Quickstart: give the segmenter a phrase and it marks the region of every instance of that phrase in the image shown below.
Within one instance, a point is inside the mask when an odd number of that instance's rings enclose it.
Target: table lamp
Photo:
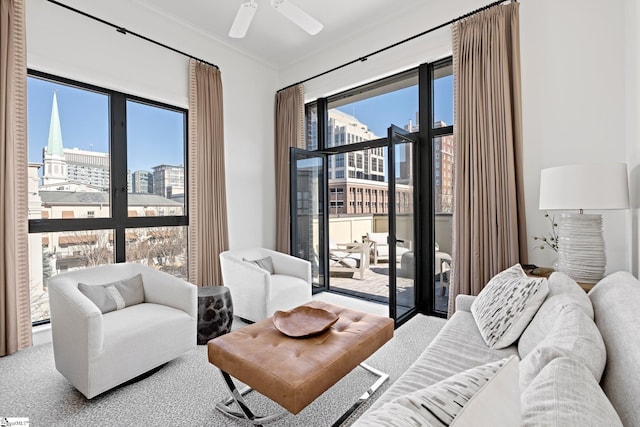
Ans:
[[[549,168],[541,170],[539,210],[560,210],[579,211],[570,213],[561,213],[558,223],[558,271],[564,272],[578,282],[588,284],[597,283],[604,275],[606,264],[606,257],[601,214],[583,214],[583,210],[629,209],[629,196],[627,167],[626,163],[601,163],[591,164],[571,165]]]

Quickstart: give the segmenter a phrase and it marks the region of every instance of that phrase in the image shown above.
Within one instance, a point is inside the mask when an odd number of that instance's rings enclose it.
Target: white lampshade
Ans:
[[[541,170],[539,209],[543,210],[612,209],[625,209],[629,207],[629,193],[627,167],[626,163],[600,163],[594,164],[569,165],[549,168]]]

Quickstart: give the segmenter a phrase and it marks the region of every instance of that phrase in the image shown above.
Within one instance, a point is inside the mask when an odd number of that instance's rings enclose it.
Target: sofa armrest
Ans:
[[[465,311],[470,312],[471,308],[471,306],[476,297],[474,296],[460,294],[456,296],[455,305],[455,311]]]
[[[146,268],[141,271],[145,296],[145,302],[159,304],[175,308],[183,311],[193,318],[197,319],[197,287],[192,284],[170,274],[150,268]]]

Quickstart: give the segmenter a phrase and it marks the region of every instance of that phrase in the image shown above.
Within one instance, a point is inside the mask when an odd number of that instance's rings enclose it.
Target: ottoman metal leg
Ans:
[[[238,389],[230,375],[220,369],[220,371],[230,391],[232,396],[216,404],[216,408],[228,416],[237,419],[250,421],[256,426],[276,421],[289,414],[286,410],[280,413],[268,416],[260,417],[255,415],[248,406],[243,397],[254,389],[250,387],[246,387],[241,390]],[[361,363],[359,366],[377,376],[378,378],[374,383],[331,427],[339,427],[364,403],[372,396],[389,377],[388,374],[376,369],[365,363]],[[229,405],[234,402],[239,406],[242,412],[232,411]]]
[[[342,425],[362,404],[366,402],[389,377],[389,374],[383,372],[379,370],[374,368],[367,364],[363,362],[359,366],[377,376],[378,378],[370,388],[363,394],[360,397],[332,426],[333,427],[338,427]]]
[[[232,397],[217,403],[216,408],[226,415],[237,419],[250,421],[256,426],[276,421],[290,413],[286,410],[280,413],[264,417],[256,416],[247,405],[243,397],[254,389],[246,387],[239,391],[233,380],[229,374],[223,371],[220,371],[231,393]],[[234,401],[240,408],[242,412],[233,411],[229,406]]]

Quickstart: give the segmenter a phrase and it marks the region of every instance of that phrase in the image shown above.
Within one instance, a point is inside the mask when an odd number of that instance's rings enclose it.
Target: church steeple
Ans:
[[[61,127],[57,101],[57,95],[54,91],[53,96],[48,142],[47,147],[43,149],[43,159],[44,167],[42,179],[43,186],[55,185],[68,182],[67,173],[67,166],[63,147]]]
[[[63,145],[60,121],[58,109],[57,98],[56,91],[53,94],[53,99],[50,122],[49,134],[48,138],[47,153],[50,155],[64,156]]]

